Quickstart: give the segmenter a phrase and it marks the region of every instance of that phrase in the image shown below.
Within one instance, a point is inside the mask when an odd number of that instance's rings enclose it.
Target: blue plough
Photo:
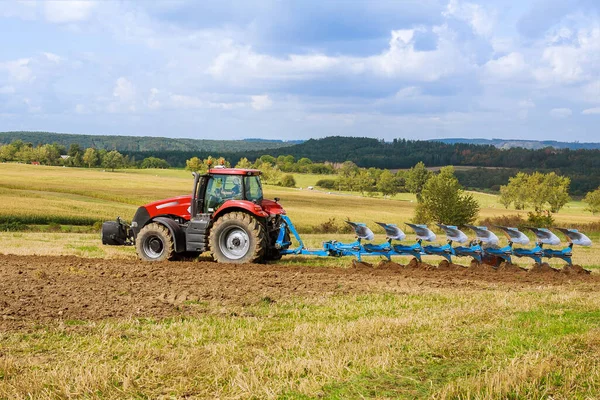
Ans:
[[[531,248],[514,247],[514,244],[526,245],[531,240],[523,233],[516,228],[497,226],[505,235],[508,241],[506,246],[500,247],[498,238],[488,227],[467,225],[475,234],[475,239],[469,240],[468,236],[456,226],[440,224],[436,224],[446,234],[446,243],[442,245],[428,244],[423,246],[423,242],[434,242],[437,236],[425,225],[405,223],[415,232],[416,240],[414,244],[401,244],[406,237],[405,233],[396,225],[377,222],[386,232],[386,241],[378,244],[370,243],[376,236],[364,223],[346,221],[354,230],[356,237],[355,242],[345,243],[334,240],[323,242],[323,249],[307,249],[303,241],[289,217],[284,214],[276,245],[282,255],[306,255],[339,257],[346,256],[353,256],[360,262],[364,256],[378,256],[391,260],[391,256],[413,256],[421,263],[423,256],[440,256],[452,264],[452,257],[471,257],[475,262],[489,264],[497,267],[502,262],[512,263],[512,256],[530,258],[540,265],[543,258],[559,258],[572,266],[572,245],[590,246],[592,242],[586,235],[574,229],[556,228],[566,236],[569,245],[561,250],[543,248],[544,245],[559,245],[561,241],[550,229],[529,227],[536,237],[535,247]],[[469,242],[467,246],[453,246],[454,242],[461,244]],[[291,236],[297,241],[297,246],[293,247]]]

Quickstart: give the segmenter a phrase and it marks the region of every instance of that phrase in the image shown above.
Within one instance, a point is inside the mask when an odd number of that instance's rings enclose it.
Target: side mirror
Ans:
[[[274,200],[277,204],[280,200],[280,198],[276,197],[275,196]]]

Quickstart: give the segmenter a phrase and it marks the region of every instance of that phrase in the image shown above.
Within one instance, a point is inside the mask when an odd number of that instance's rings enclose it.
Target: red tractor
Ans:
[[[151,261],[171,260],[180,257],[193,257],[210,250],[217,262],[236,263],[259,262],[281,258],[281,254],[276,245],[281,226],[281,218],[286,212],[280,205],[276,197],[274,201],[264,199],[260,178],[260,171],[249,169],[217,168],[209,169],[206,175],[194,174],[192,194],[158,201],[143,206],[138,209],[130,225],[123,223],[118,217],[116,221],[104,222],[102,229],[102,243],[108,245],[135,245],[138,255],[142,260]]]

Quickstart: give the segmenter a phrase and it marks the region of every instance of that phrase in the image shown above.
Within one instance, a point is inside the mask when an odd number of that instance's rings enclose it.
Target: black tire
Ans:
[[[265,227],[257,219],[250,215],[242,212],[231,212],[220,217],[214,223],[210,233],[209,243],[211,251],[215,260],[221,263],[255,263],[262,262],[266,249],[266,238]]]
[[[152,223],[143,227],[140,231],[136,239],[136,249],[139,259],[146,261],[160,261],[171,260],[175,258],[174,243],[170,231],[164,226],[157,223]]]

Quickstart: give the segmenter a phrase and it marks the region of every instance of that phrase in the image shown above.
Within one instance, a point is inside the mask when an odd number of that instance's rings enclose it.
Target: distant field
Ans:
[[[191,174],[184,170],[122,170],[113,172],[72,168],[37,166],[18,164],[0,164],[0,218],[17,217],[27,223],[43,223],[47,220],[67,224],[90,224],[96,221],[112,219],[118,215],[126,219],[131,218],[137,207],[155,200],[190,193],[191,189]],[[323,176],[295,174],[298,188],[287,188],[265,185],[265,197],[278,197],[299,229],[307,231],[333,217],[340,221],[348,218],[372,224],[376,221],[391,222],[400,224],[413,218],[416,203],[415,196],[407,193],[399,194],[390,199],[364,197],[355,194],[305,190],[307,186],[312,186]],[[495,195],[472,192],[482,206],[480,218],[500,215],[517,214],[527,215],[524,211],[507,210],[499,204]],[[595,218],[585,211],[582,202],[570,202],[556,217],[557,222],[563,224],[588,222]],[[36,206],[24,207],[22,201],[26,198],[34,202]]]
[[[189,193],[191,189],[191,173],[183,170],[126,170],[111,172],[96,170],[11,164],[0,164],[0,222],[16,218],[26,224],[46,224],[52,222],[64,225],[90,225],[97,221],[111,220],[118,216],[130,220],[138,206],[155,200]],[[382,240],[384,231],[374,222],[396,223],[401,226],[413,217],[416,204],[414,195],[406,193],[398,194],[391,199],[362,197],[354,194],[306,190],[306,186],[311,186],[323,176],[296,174],[296,182],[305,189],[280,187],[265,185],[265,197],[278,197],[296,226],[311,247],[320,247],[320,241],[332,239],[352,239],[351,235],[332,234],[316,235],[307,235],[319,231],[321,225],[334,217],[337,227],[343,227],[346,219],[367,223]],[[46,238],[47,234],[29,233],[5,233],[0,236],[5,247],[11,247],[16,254],[71,254],[95,257],[124,257],[134,256],[130,249],[109,249],[97,246],[98,235],[79,235],[76,244],[67,239],[62,242],[56,237],[56,245],[40,246],[40,240],[32,238]],[[599,219],[585,212],[582,202],[570,202],[556,217],[557,223],[567,226],[572,222],[584,223]],[[527,214],[523,211],[507,210],[499,204],[495,195],[472,192],[481,205],[481,218],[510,214]],[[600,255],[595,246],[590,249],[577,248],[576,253],[581,261],[587,265],[600,265]],[[596,234],[589,234],[597,240]],[[406,229],[410,239],[410,229]],[[444,241],[441,234],[439,240]]]

